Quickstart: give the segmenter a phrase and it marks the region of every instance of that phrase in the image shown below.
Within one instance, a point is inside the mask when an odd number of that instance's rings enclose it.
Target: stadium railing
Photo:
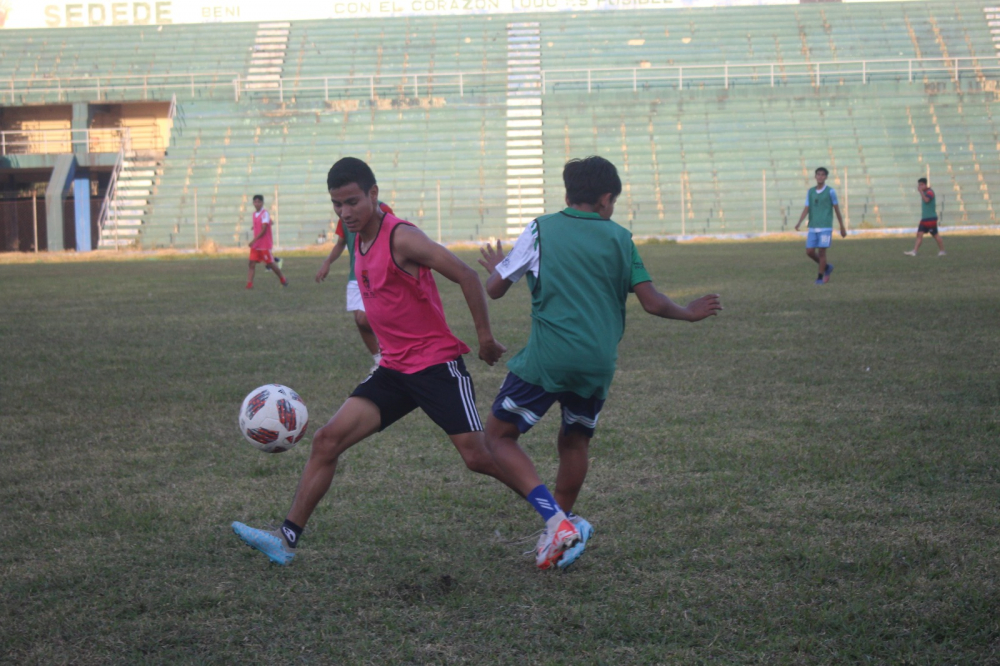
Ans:
[[[120,151],[129,141],[130,128],[110,128],[76,129],[66,128],[64,129],[25,129],[0,131],[0,156],[42,154],[56,154],[73,153],[78,146],[85,152],[109,153]]]
[[[412,72],[405,74],[362,74],[319,77],[282,77],[276,80],[277,90],[255,90],[240,73],[230,72],[114,76],[58,79],[11,79],[0,85],[0,102],[13,104],[34,101],[51,101],[127,99],[210,99],[239,101],[243,96],[285,102],[287,90],[291,100],[335,99],[405,99],[438,96],[472,96],[506,94],[509,82],[507,70],[472,70],[468,72]],[[802,62],[728,63],[662,67],[541,69],[541,94],[584,91],[718,88],[729,89],[740,86],[801,86],[824,87],[885,82],[956,82],[1000,79],[1000,56],[976,57],[889,59]]]

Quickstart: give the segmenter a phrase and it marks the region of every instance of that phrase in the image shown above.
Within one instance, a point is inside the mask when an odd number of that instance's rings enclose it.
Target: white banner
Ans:
[[[799,4],[799,0],[329,0],[322,2],[311,0],[285,0],[277,4],[271,0],[104,0],[0,0],[0,29],[51,28],[127,25],[156,25],[224,22],[258,22],[349,18],[382,18],[433,15],[474,15],[574,11],[602,11],[652,9],[678,9],[698,7],[734,7]],[[902,0],[844,0],[848,2]]]

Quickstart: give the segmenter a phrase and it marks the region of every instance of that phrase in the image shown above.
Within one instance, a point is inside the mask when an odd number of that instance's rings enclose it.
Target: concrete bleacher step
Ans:
[[[101,237],[98,244],[98,248],[129,248],[134,244],[135,240],[131,237],[120,239]]]
[[[119,238],[127,236],[138,236],[140,231],[139,225],[120,225],[115,229],[110,229],[106,228],[102,230],[102,238]]]

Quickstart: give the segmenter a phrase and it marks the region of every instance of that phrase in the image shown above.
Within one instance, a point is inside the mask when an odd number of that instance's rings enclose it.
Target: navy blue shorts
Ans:
[[[473,383],[462,358],[458,356],[456,360],[431,366],[415,373],[407,374],[380,366],[363,382],[354,389],[351,396],[366,398],[378,406],[381,422],[381,431],[419,406],[448,436],[484,430],[477,410]]]
[[[920,220],[918,227],[918,233],[929,233],[935,237],[938,233],[938,218],[933,218]]]
[[[509,372],[492,406],[492,414],[500,420],[516,424],[521,433],[525,433],[538,422],[557,400],[561,406],[563,431],[578,430],[593,438],[599,416],[605,400],[594,398],[583,398],[570,391],[551,393],[539,386],[527,382]]]

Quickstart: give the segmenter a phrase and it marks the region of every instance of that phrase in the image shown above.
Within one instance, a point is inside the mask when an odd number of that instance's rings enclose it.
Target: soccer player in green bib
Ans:
[[[922,210],[921,217],[918,227],[914,249],[903,253],[910,256],[916,256],[922,242],[925,233],[930,233],[936,242],[939,248],[938,256],[946,256],[943,243],[939,235],[938,224],[938,215],[936,210],[935,195],[933,190],[928,184],[927,178],[918,178],[918,191],[921,197]]]
[[[497,463],[547,523],[535,551],[538,568],[565,568],[578,559],[594,530],[588,521],[571,513],[588,471],[588,447],[614,376],[619,343],[625,329],[626,301],[633,292],[650,315],[695,322],[714,315],[721,309],[719,296],[712,293],[681,307],[655,288],[628,231],[610,219],[623,186],[614,165],[599,155],[568,161],[563,171],[567,209],[537,218],[526,228],[505,257],[501,244],[483,246],[481,264],[489,273],[485,289],[493,300],[502,297],[513,283],[526,276],[532,302],[532,327],[527,345],[508,362],[508,374],[494,402],[486,426],[487,443]],[[556,401],[560,402],[562,421],[557,440],[559,462],[554,495],[541,482],[533,462],[518,444],[518,437],[535,425]],[[562,515],[577,529],[576,543],[565,544]]]
[[[839,207],[839,204],[835,190],[825,184],[828,176],[828,169],[819,166],[815,171],[816,186],[808,191],[803,211],[795,228],[797,232],[805,217],[809,217],[806,251],[807,256],[818,264],[819,270],[815,284],[822,285],[827,283],[834,268],[827,260],[827,248],[831,246],[833,226],[833,214],[835,213],[839,223],[841,236],[846,237],[847,233]]]

